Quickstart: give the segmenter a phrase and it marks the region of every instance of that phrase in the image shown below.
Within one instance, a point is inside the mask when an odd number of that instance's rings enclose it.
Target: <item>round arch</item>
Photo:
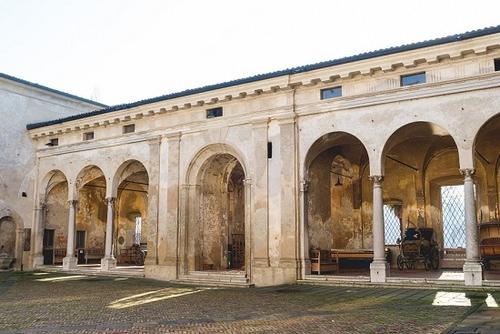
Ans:
[[[197,184],[199,174],[202,169],[204,164],[212,157],[217,155],[226,154],[233,156],[241,165],[243,169],[244,174],[248,177],[248,169],[246,164],[243,158],[243,154],[237,149],[230,145],[222,143],[217,144],[211,144],[204,147],[197,152],[189,161],[189,165],[186,172],[185,177],[185,183],[193,185]]]
[[[78,199],[79,195],[79,190],[86,184],[97,179],[103,177],[106,189],[108,185],[106,179],[105,175],[103,171],[99,166],[91,164],[84,167],[80,169],[74,180],[74,187],[70,187],[68,190],[68,195],[69,199]]]
[[[116,169],[113,175],[109,189],[107,193],[109,197],[117,197],[118,192],[118,188],[122,182],[132,175],[139,172],[145,172],[147,176],[149,185],[151,176],[149,172],[143,162],[139,160],[135,159],[128,159],[120,164]]]
[[[446,128],[434,122],[424,121],[417,121],[415,122],[407,123],[392,131],[390,135],[384,140],[384,144],[377,161],[381,167],[380,171],[381,175],[385,175],[385,166],[386,156],[393,148],[402,143],[418,136],[422,137],[435,135],[442,136],[449,136],[452,140],[454,146],[458,151],[460,161],[461,151],[457,144],[457,140],[452,135]]]
[[[68,182],[68,178],[61,170],[57,169],[53,169],[45,174],[45,175],[41,180],[39,184],[39,197],[40,201],[45,202],[47,196],[53,188],[58,184],[64,182]]]

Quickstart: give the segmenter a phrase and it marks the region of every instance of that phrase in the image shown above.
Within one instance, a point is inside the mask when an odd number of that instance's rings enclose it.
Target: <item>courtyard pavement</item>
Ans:
[[[186,286],[138,278],[90,276],[48,272],[15,273],[0,273],[0,334],[9,333],[364,333],[500,333],[500,291],[486,291],[468,292],[421,289],[292,285],[276,287],[240,289],[236,288],[215,288]]]

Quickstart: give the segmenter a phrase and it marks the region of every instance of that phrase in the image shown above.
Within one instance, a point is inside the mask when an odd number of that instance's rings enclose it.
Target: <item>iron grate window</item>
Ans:
[[[399,238],[401,238],[401,222],[397,212],[401,210],[401,205],[394,205],[386,204],[383,206],[384,222],[384,227],[385,245],[396,245]]]
[[[223,116],[223,108],[221,107],[216,107],[218,108],[213,108],[206,110],[206,118],[210,118],[221,117]]]
[[[443,217],[444,248],[465,248],[466,239],[465,228],[464,196],[464,185],[455,185],[451,186],[441,186],[442,215]]]
[[[416,73],[408,75],[402,75],[400,78],[400,85],[403,86],[408,86],[413,85],[426,83],[426,75],[425,71],[420,73]]]
[[[320,91],[321,99],[328,99],[342,96],[342,87],[340,86],[336,87],[323,89]]]

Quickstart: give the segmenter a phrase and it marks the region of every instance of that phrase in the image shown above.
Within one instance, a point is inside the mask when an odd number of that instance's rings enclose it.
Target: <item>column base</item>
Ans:
[[[379,261],[381,262],[372,262],[370,265],[370,281],[373,283],[386,283],[386,277],[390,276],[389,275],[389,264],[384,261]]]
[[[34,255],[32,258],[32,268],[36,269],[37,268],[44,265],[44,257],[41,255]]]
[[[101,259],[101,271],[109,271],[115,268],[116,268],[116,264],[117,262],[115,258],[113,257],[106,257]]]
[[[466,286],[481,286],[482,284],[482,264],[478,262],[465,262],[464,267],[463,265],[464,278],[464,282]]]
[[[73,256],[74,257],[64,257],[63,260],[63,270],[73,270],[77,268],[77,258]]]

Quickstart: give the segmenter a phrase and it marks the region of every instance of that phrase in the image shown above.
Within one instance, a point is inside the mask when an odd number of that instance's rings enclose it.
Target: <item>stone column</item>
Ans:
[[[63,269],[66,270],[76,269],[77,265],[77,259],[74,254],[75,250],[75,238],[76,216],[76,212],[77,200],[69,200],[69,210],[68,227],[67,246],[66,257],[63,258]]]
[[[31,244],[32,250],[31,252],[32,256],[32,264],[33,268],[35,268],[43,265],[44,261],[43,254],[43,241],[44,221],[46,206],[44,202],[39,202],[35,209],[35,222],[34,227],[32,233],[32,246]]]
[[[252,210],[251,202],[252,190],[252,180],[247,177],[244,181],[244,190],[245,214],[244,218],[245,228],[245,270],[248,278],[251,283],[252,279],[252,276],[251,278],[252,270],[251,271],[253,259],[252,254],[252,240],[251,236],[252,226],[251,224],[252,220],[251,214]]]
[[[300,232],[300,250],[301,272],[301,279],[304,279],[306,275],[311,275],[311,264],[309,256],[309,245],[307,221],[307,194],[309,183],[305,180],[300,181],[299,196],[300,223],[299,234]]]
[[[460,171],[463,176],[464,174],[464,201],[466,232],[466,260],[463,269],[464,273],[465,285],[476,286],[482,286],[482,266],[480,262],[479,252],[478,229],[476,218],[474,183],[473,179],[474,169],[461,169]]]
[[[107,219],[106,230],[105,251],[104,258],[101,259],[101,270],[108,271],[116,267],[116,260],[113,254],[113,239],[114,235],[113,231],[114,231],[113,227],[114,223],[115,207],[116,198],[112,197],[106,198],[107,204]]]
[[[374,259],[370,266],[370,272],[371,282],[380,283],[384,283],[389,273],[389,267],[386,261],[385,256],[384,224],[383,209],[383,192],[382,188],[383,176],[370,176],[373,186],[373,245]]]

